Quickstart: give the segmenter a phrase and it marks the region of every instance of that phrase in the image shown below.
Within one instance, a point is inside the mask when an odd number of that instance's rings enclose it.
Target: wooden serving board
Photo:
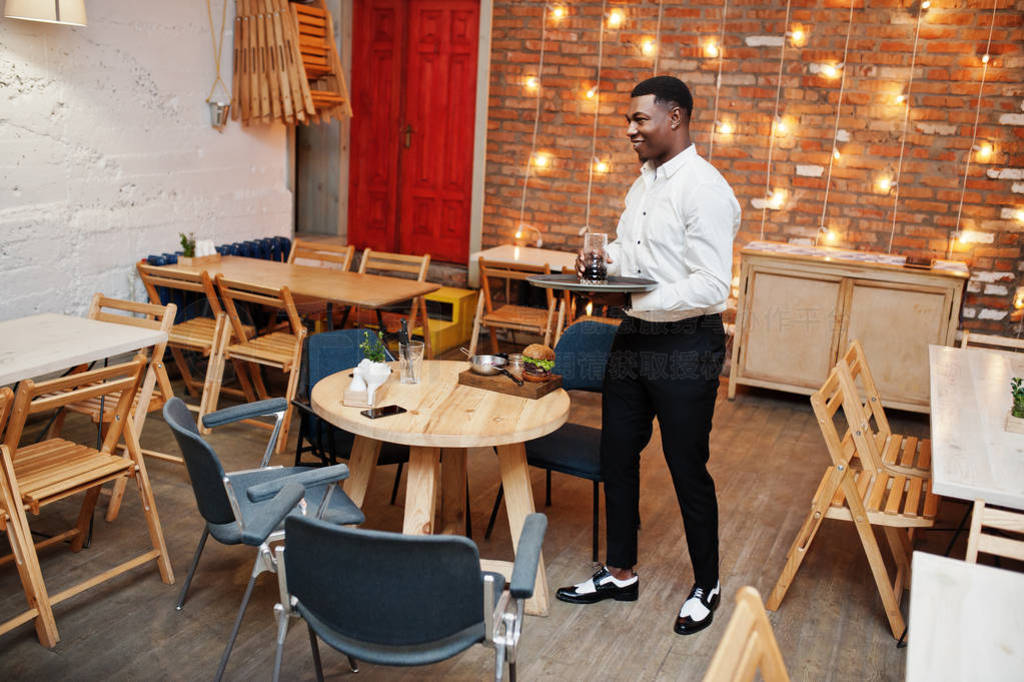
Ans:
[[[458,374],[458,383],[467,386],[489,390],[509,395],[531,399],[538,399],[561,387],[562,379],[561,375],[552,375],[547,381],[541,382],[524,381],[523,386],[519,386],[511,379],[503,374],[493,375],[482,375],[474,373],[471,369],[466,369]]]

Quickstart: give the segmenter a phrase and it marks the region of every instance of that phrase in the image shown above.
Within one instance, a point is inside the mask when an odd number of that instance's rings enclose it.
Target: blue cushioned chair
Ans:
[[[282,397],[220,410],[204,417],[204,426],[212,427],[260,416],[276,416],[277,420],[260,468],[225,474],[217,455],[199,434],[192,415],[183,401],[174,397],[164,405],[163,414],[182,452],[200,513],[205,521],[205,526],[177,603],[178,611],[182,608],[207,538],[211,535],[220,542],[228,545],[243,544],[260,548],[216,676],[219,681],[224,672],[257,576],[264,571],[276,571],[277,564],[269,545],[284,539],[283,523],[286,517],[313,513],[331,524],[358,524],[364,521],[364,515],[335,483],[348,477],[347,465],[322,468],[303,468],[265,467],[277,440],[287,403]],[[303,509],[299,502],[304,499],[310,507]]]
[[[286,521],[287,547],[276,549],[282,600],[274,607],[278,619],[277,642],[273,680],[279,680],[284,641],[291,616],[306,620],[318,680],[323,680],[317,638],[352,658],[380,665],[411,666],[431,664],[451,657],[479,642],[495,649],[495,680],[502,679],[505,660],[509,664],[509,678],[514,681],[518,642],[523,622],[524,600],[532,596],[547,519],[542,513],[527,516],[517,548],[509,590],[505,591],[502,575],[482,571],[476,544],[461,536],[411,536],[379,531],[344,528],[308,518],[291,517]],[[344,566],[342,573],[323,569],[327,566]]]
[[[593,485],[593,536],[592,553],[594,562],[598,561],[599,531],[599,485],[602,480],[600,465],[600,429],[569,422],[550,434],[525,443],[527,460],[530,465],[546,470],[546,507],[551,505],[551,471],[591,480]],[[569,325],[557,342],[554,373],[562,376],[562,387],[567,390],[601,391],[605,368],[617,325],[585,320]],[[495,522],[503,494],[503,487],[499,489],[485,535],[489,539]]]

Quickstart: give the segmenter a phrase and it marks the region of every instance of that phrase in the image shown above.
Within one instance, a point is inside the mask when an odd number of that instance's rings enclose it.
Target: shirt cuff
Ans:
[[[631,295],[631,310],[641,312],[646,311],[661,310],[661,287],[660,285],[649,292],[643,293],[635,293]]]

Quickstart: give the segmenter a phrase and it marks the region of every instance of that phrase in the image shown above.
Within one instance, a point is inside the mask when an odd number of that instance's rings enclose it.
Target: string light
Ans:
[[[921,3],[921,8],[922,10],[926,10],[930,8],[931,4],[930,0],[923,0]]]
[[[833,245],[838,242],[838,232],[823,225],[818,229],[823,241],[828,245]]]
[[[589,99],[594,99],[594,107],[592,127],[592,137],[590,155],[590,159],[596,159],[596,146],[600,104],[600,89],[605,38],[605,22],[601,21],[599,35],[599,46],[595,79],[595,84],[587,94]],[[584,222],[577,234],[582,234],[590,229],[590,221],[593,180],[595,169],[595,163],[589,164],[587,186],[585,217]],[[620,17],[619,25],[623,16],[620,10],[614,10],[609,16],[609,24],[615,15]],[[602,0],[602,17],[606,16],[607,6],[607,0]]]
[[[990,56],[987,52],[982,56],[981,61],[982,63],[987,65],[990,60]]]
[[[585,95],[587,99],[594,99],[598,92],[597,86],[595,85],[588,90]]]
[[[619,8],[611,11],[608,15],[607,23],[609,28],[614,30],[619,28],[625,23],[625,14]]]
[[[718,132],[723,135],[730,135],[734,132],[734,128],[732,124],[728,121],[724,121],[719,124],[718,128]]]
[[[660,43],[663,12],[663,0],[658,0],[658,11],[655,35],[655,46]],[[652,68],[652,75],[657,75],[658,71],[660,52],[660,50],[655,50]]]
[[[717,122],[718,118],[721,86],[722,84],[722,72],[725,59],[723,58],[718,60],[718,66],[715,84],[715,90],[714,107],[712,120]],[[728,11],[729,0],[723,0],[722,16],[720,26],[719,44],[724,44],[725,36],[725,30]],[[712,126],[709,142],[708,157],[709,162],[713,160],[713,153],[716,134],[716,127]],[[726,122],[721,125],[726,130],[722,130],[723,134],[730,134],[732,131],[732,125]]]
[[[546,165],[547,159],[545,154],[536,154],[536,142],[540,119],[541,90],[538,85],[543,74],[545,51],[546,51],[547,5],[542,9],[541,28],[541,42],[539,54],[537,74],[538,87],[536,88],[534,118],[531,140],[530,153],[524,168],[519,217],[520,232],[524,224],[525,206],[529,180],[532,166],[542,167],[538,162],[543,155],[544,159],[543,165]]]
[[[986,162],[990,160],[993,153],[993,148],[991,144],[987,142],[984,142],[977,146],[977,153],[979,161]]]
[[[980,117],[981,104],[987,75],[989,50],[990,50],[994,28],[996,11],[998,4],[998,0],[993,0],[992,12],[990,22],[990,28],[983,63],[982,72],[977,99],[975,119],[972,134],[971,146],[965,156],[965,165],[961,193],[954,230],[959,232],[966,189],[967,179],[969,174],[971,159],[970,149],[973,149],[977,139],[977,133]]]
[[[707,40],[704,45],[704,54],[709,58],[716,58],[719,56],[720,52],[719,48],[717,44],[714,40]]]
[[[907,98],[905,94],[899,94],[893,99],[895,99],[895,103],[900,104],[904,104],[907,100]]]
[[[653,39],[649,38],[645,38],[641,44],[641,50],[644,55],[651,56],[657,52],[657,44]]]
[[[769,207],[775,210],[779,210],[785,206],[787,195],[786,191],[781,189],[777,189],[769,196],[768,203]]]
[[[557,5],[552,8],[552,17],[556,22],[564,18],[567,14],[567,9],[563,6]]]
[[[608,173],[610,170],[610,166],[607,161],[601,160],[595,160],[594,165],[594,170],[599,173]]]
[[[533,160],[534,165],[538,168],[542,169],[546,168],[550,165],[551,159],[550,155],[544,152],[539,152],[534,155]]]
[[[534,77],[528,77],[525,82],[525,86],[528,90],[533,91],[537,90],[540,86],[540,82],[538,78]]]
[[[785,59],[786,41],[782,40],[780,48],[779,66],[777,76],[777,88],[772,119],[773,123],[773,134],[769,134],[769,146],[766,164],[765,192],[767,194],[771,185],[772,163],[776,133],[775,126],[781,121],[779,114],[779,104],[781,93]],[[762,209],[760,239],[764,239],[767,214],[767,204]],[[789,25],[792,0],[787,0],[785,16],[783,23],[784,27]]]
[[[806,32],[802,25],[798,24],[794,24],[788,34],[790,40],[790,44],[794,47],[801,47],[806,44],[807,37]]]
[[[1024,209],[1018,209],[1014,214],[1017,221],[1022,222],[1024,222]]]
[[[773,123],[773,132],[775,136],[785,136],[789,131],[789,125],[784,117],[777,116]]]
[[[846,70],[839,67],[839,72],[841,76],[838,96],[836,105],[833,138],[833,148],[837,145],[839,134],[839,126],[845,90]],[[833,154],[829,159],[821,216],[819,224],[825,226],[834,163],[836,159]],[[855,0],[850,0],[847,29],[844,47],[843,58],[840,67],[847,62],[850,39],[852,31]],[[815,235],[815,246],[820,236],[820,233]]]
[[[876,181],[876,189],[879,193],[888,194],[893,188],[893,182],[891,177],[887,176],[881,176]]]
[[[827,78],[832,79],[839,77],[843,65],[837,65],[829,63],[821,64],[820,70],[821,74]]]
[[[837,146],[834,146],[832,152],[832,156],[834,160],[838,160],[841,158],[841,154]]]

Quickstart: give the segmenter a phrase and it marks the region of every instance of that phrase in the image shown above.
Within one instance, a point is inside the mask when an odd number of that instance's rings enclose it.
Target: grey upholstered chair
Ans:
[[[319,468],[297,467],[264,467],[273,451],[287,402],[282,398],[266,400],[221,410],[204,416],[204,425],[213,427],[252,417],[277,415],[277,422],[260,468],[230,473],[225,472],[215,452],[199,434],[194,419],[183,401],[174,397],[163,408],[164,418],[171,428],[183,455],[200,513],[205,521],[205,526],[177,603],[177,609],[181,610],[207,539],[211,535],[220,542],[228,545],[241,544],[258,547],[258,552],[244,596],[216,675],[218,681],[223,675],[257,576],[263,572],[276,570],[277,563],[269,545],[284,539],[283,521],[290,515],[314,514],[333,524],[358,524],[364,521],[364,515],[334,483],[348,477],[347,465]],[[300,502],[304,500],[310,505],[304,509]]]
[[[592,529],[592,560],[598,562],[600,484],[603,480],[600,467],[600,429],[568,422],[557,430],[545,436],[524,443],[528,464],[546,470],[546,506],[551,506],[551,480],[553,471],[589,480],[593,488]],[[602,392],[604,369],[618,325],[585,320],[570,325],[562,334],[556,346],[556,359],[553,373],[561,376],[563,389]],[[500,486],[485,534],[485,539],[490,537],[500,506],[504,490]]]
[[[449,658],[479,642],[495,649],[495,680],[501,680],[506,660],[513,682],[525,599],[532,596],[547,519],[543,514],[528,515],[518,544],[509,590],[505,590],[502,575],[482,571],[476,544],[462,536],[416,536],[341,527],[308,518],[290,517],[286,520],[287,547],[276,548],[282,601],[274,607],[278,620],[277,647],[273,680],[279,679],[284,641],[291,616],[306,620],[318,680],[323,680],[317,638],[352,658],[380,665],[403,666],[427,665]],[[324,567],[345,567],[339,572]]]

